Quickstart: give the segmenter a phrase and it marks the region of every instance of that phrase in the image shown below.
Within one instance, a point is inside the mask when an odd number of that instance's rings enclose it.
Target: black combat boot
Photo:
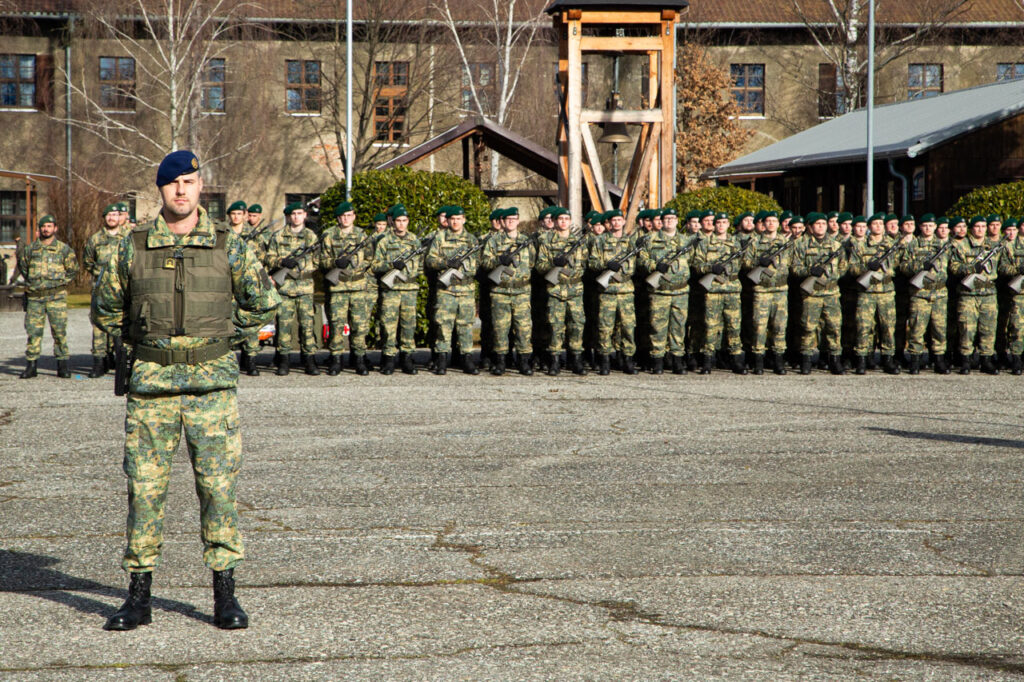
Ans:
[[[623,354],[622,361],[622,370],[625,374],[632,375],[637,374],[637,369],[632,355],[627,355]]]
[[[664,357],[651,357],[651,364],[650,373],[656,375],[660,375],[664,373]]]
[[[415,366],[413,354],[412,352],[404,352],[400,353],[401,371],[406,374],[413,375],[417,375],[417,369]]]
[[[104,359],[106,371],[113,371],[116,366],[116,361],[115,356],[113,352],[107,352]]]
[[[937,354],[934,359],[934,370],[936,374],[949,374],[950,370],[947,364],[945,356],[942,354]]]
[[[367,376],[369,372],[366,354],[355,354],[355,370],[357,375],[362,376]]]
[[[685,356],[685,360],[688,371],[692,372],[697,371],[698,367],[698,363],[697,359],[696,354],[692,353],[687,353]]]
[[[547,372],[548,376],[558,376],[560,373],[560,353],[552,352],[550,355]]]
[[[278,376],[285,376],[289,374],[290,370],[290,362],[288,353],[278,353],[276,359],[277,369],[275,373]]]
[[[259,371],[256,365],[256,356],[253,354],[243,353],[243,365],[242,370],[249,376],[259,376]]]
[[[316,363],[315,354],[312,353],[304,355],[302,364],[304,365],[306,374],[312,376],[318,376],[320,373]]]
[[[125,631],[134,629],[140,625],[146,625],[151,623],[151,602],[150,593],[152,576],[152,572],[136,572],[130,574],[129,596],[118,611],[109,618],[104,626],[105,630]]]
[[[764,368],[765,358],[764,354],[760,353],[756,353],[752,355],[753,365],[753,374],[759,376],[764,374]]]
[[[392,375],[394,371],[395,364],[395,360],[394,356],[390,355],[384,355],[382,358],[381,368],[380,370],[381,374],[386,375]]]
[[[24,379],[33,378],[37,376],[37,361],[33,360],[31,361],[27,361],[26,366],[22,373],[18,377]]]
[[[587,370],[586,370],[581,352],[570,352],[570,360],[572,372],[577,375],[583,376],[587,374]]]
[[[483,350],[481,352],[480,368],[484,370],[488,370],[491,368],[492,362],[490,353]]]
[[[996,358],[995,354],[990,356],[982,356],[981,361],[981,371],[986,374],[995,375],[999,375],[999,369],[996,363]]]
[[[532,357],[532,353],[521,353],[519,356],[518,364],[519,374],[526,376],[530,376],[533,374]]]
[[[1010,357],[1010,362],[1012,375],[1016,376],[1020,376],[1024,370],[1024,361],[1020,355],[1012,354]]]
[[[471,351],[463,354],[463,372],[470,375],[479,375],[479,371],[473,359]]]
[[[327,375],[332,376],[337,376],[343,371],[343,362],[341,354],[332,354],[327,368]]]
[[[854,369],[856,375],[862,375],[866,374],[867,368],[867,357],[864,355],[857,355],[855,363],[855,371]]]
[[[598,354],[598,373],[602,376],[607,376],[610,372],[610,364],[611,366],[610,355],[601,353],[603,354]]]
[[[446,375],[448,363],[448,353],[436,353],[435,356],[434,369],[432,370],[435,375]]]
[[[248,616],[239,604],[234,595],[235,583],[233,577],[233,568],[222,571],[213,571],[214,611],[214,625],[221,629],[243,629],[248,627]]]
[[[744,354],[741,353],[731,355],[731,369],[734,374],[741,375],[747,375],[748,371],[745,363]]]
[[[87,376],[90,378],[98,378],[104,376],[106,372],[105,358],[102,356],[93,356],[92,360],[93,360],[92,368]]]
[[[703,375],[707,375],[711,373],[712,367],[714,360],[713,353],[704,353],[700,355],[700,365],[699,374]]]
[[[920,372],[921,358],[921,354],[911,354],[909,357],[909,362],[908,373],[912,375],[918,375]]]
[[[70,378],[71,374],[69,368],[68,360],[57,360],[57,376],[60,378]]]
[[[829,357],[829,370],[834,375],[845,375],[846,371],[842,361],[841,355],[837,354],[831,354]]]
[[[960,356],[960,368],[959,373],[962,375],[969,375],[971,370],[971,360],[970,355],[966,355],[961,353]]]
[[[680,355],[669,355],[672,374],[679,375],[686,374],[687,370],[684,357]]]
[[[802,375],[810,375],[813,363],[813,356],[810,354],[802,354],[801,356],[799,372]]]
[[[773,370],[776,375],[787,375],[785,352],[774,351],[774,365]]]
[[[244,370],[245,352],[241,351],[237,356],[237,360],[238,368],[240,372]]]
[[[505,354],[496,354],[490,369],[492,375],[497,376],[502,376],[505,372],[506,367]]]
[[[900,368],[893,355],[883,355],[881,359],[884,372],[888,374],[895,375],[900,374]]]

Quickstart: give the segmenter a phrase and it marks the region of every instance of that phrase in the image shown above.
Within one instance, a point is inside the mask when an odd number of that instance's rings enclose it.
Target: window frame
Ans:
[[[496,86],[497,68],[497,62],[469,62],[467,67],[463,68],[462,84],[461,88],[462,98],[462,108],[466,111],[476,111],[471,82],[475,87],[479,98],[484,106],[484,114],[494,114],[497,110],[497,90]],[[480,73],[484,67],[490,69],[490,84],[481,84]]]
[[[295,116],[316,116],[321,114],[323,101],[322,80],[322,63],[318,60],[294,59],[286,59],[285,88],[285,109],[288,114]],[[296,81],[291,80],[291,64],[298,64],[300,80]],[[315,65],[316,80],[309,80],[310,72],[309,65]],[[293,100],[301,106],[292,108]],[[291,98],[294,92],[296,99]]]
[[[202,75],[201,96],[201,112],[211,114],[226,114],[226,58],[210,58],[204,66]],[[220,88],[219,108],[210,107],[210,91]],[[221,79],[210,78],[218,73]],[[214,64],[219,62],[219,66]]]
[[[739,118],[764,118],[766,114],[766,65],[762,63],[730,63],[730,96],[739,109]],[[750,86],[751,75],[749,71],[756,68],[760,69],[760,86]],[[750,108],[749,95],[753,93],[759,93],[759,110]],[[742,70],[742,81],[737,80],[737,66]],[[736,85],[741,81],[744,85]]]
[[[200,194],[200,204],[207,212],[210,219],[216,221],[224,221],[226,217],[226,192],[205,191]],[[210,211],[211,202],[216,202],[217,211]]]
[[[944,63],[925,63],[912,63],[908,64],[908,73],[907,82],[908,92],[907,99],[911,100],[926,99],[943,94],[944,90]],[[938,86],[928,85],[928,67],[938,67]],[[915,67],[920,69],[920,85],[914,86],[914,75]]]
[[[99,58],[98,80],[100,89],[99,104],[101,109],[108,112],[123,113],[135,113],[136,108],[135,103],[137,79],[136,61],[133,57],[125,56],[101,56]],[[113,72],[115,77],[106,79],[103,78],[104,68],[104,60],[114,60]],[[131,79],[121,78],[122,70],[122,64],[131,64]]]
[[[26,194],[24,190],[0,190],[0,243],[8,244],[13,243],[15,238],[23,238],[26,234],[26,212],[34,215],[37,202],[37,191],[31,191],[28,200],[30,204],[26,209]],[[6,206],[11,206],[14,211],[9,213],[5,211]]]
[[[3,76],[2,66],[0,66],[0,108],[14,110],[38,110],[38,75],[39,61],[37,55],[33,54],[9,53],[2,53],[0,57],[0,62],[8,59],[12,60],[13,78],[7,78]],[[14,104],[3,101],[5,86],[12,86],[14,91]],[[22,70],[22,59],[31,59],[31,76],[27,78],[23,77]],[[30,104],[22,104],[25,97],[24,88],[28,89],[32,94],[29,98]]]
[[[373,132],[375,145],[400,145],[406,142],[408,132],[405,126],[409,85],[410,63],[406,61],[374,61],[373,71],[374,97]],[[380,113],[383,108],[385,113]]]
[[[996,78],[996,82],[1000,82],[1016,80],[1024,78],[1024,62],[997,62]],[[1000,71],[1007,67],[1015,74],[1010,77],[1006,77],[1006,75],[1001,75]]]

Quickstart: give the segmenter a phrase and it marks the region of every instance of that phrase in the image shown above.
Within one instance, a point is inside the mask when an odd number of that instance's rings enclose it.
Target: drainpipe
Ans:
[[[66,176],[67,229],[69,244],[72,240],[72,128],[71,124],[72,108],[71,86],[70,82],[71,72],[71,43],[74,25],[74,15],[69,15],[67,25],[67,34],[65,38],[64,54],[65,64],[65,104]]]
[[[905,215],[909,212],[908,199],[908,179],[906,175],[902,174],[896,170],[894,162],[892,158],[888,158],[888,164],[890,173],[900,181],[902,189],[901,194],[901,215]]]

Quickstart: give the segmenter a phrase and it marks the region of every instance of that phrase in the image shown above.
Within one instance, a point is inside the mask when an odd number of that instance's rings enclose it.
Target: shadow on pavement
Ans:
[[[78,593],[82,592],[127,599],[127,589],[114,588],[91,580],[69,575],[53,568],[60,560],[54,557],[0,549],[0,592],[26,594],[58,603],[84,613],[100,616],[105,619],[112,615],[118,607]],[[178,613],[205,623],[212,623],[212,616],[197,611],[194,605],[178,601],[155,597],[151,600],[153,608]]]
[[[903,438],[938,441],[956,443],[978,445],[987,445],[997,447],[1024,449],[1024,440],[1015,440],[953,434],[908,431],[888,428],[874,427],[865,427],[869,430]]]

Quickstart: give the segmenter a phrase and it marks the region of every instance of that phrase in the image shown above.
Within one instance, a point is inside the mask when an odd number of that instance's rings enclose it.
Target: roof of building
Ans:
[[[689,0],[562,0],[554,0],[544,9],[548,14],[570,9],[614,9],[634,11],[639,10],[681,9],[689,6]]]
[[[1000,82],[956,91],[933,97],[875,107],[873,126],[874,155],[878,158],[913,158],[956,137],[987,127],[1024,112],[1024,79]],[[803,131],[717,168],[705,175],[709,178],[721,178],[755,173],[778,172],[804,167],[866,160],[866,109],[859,109]]]

